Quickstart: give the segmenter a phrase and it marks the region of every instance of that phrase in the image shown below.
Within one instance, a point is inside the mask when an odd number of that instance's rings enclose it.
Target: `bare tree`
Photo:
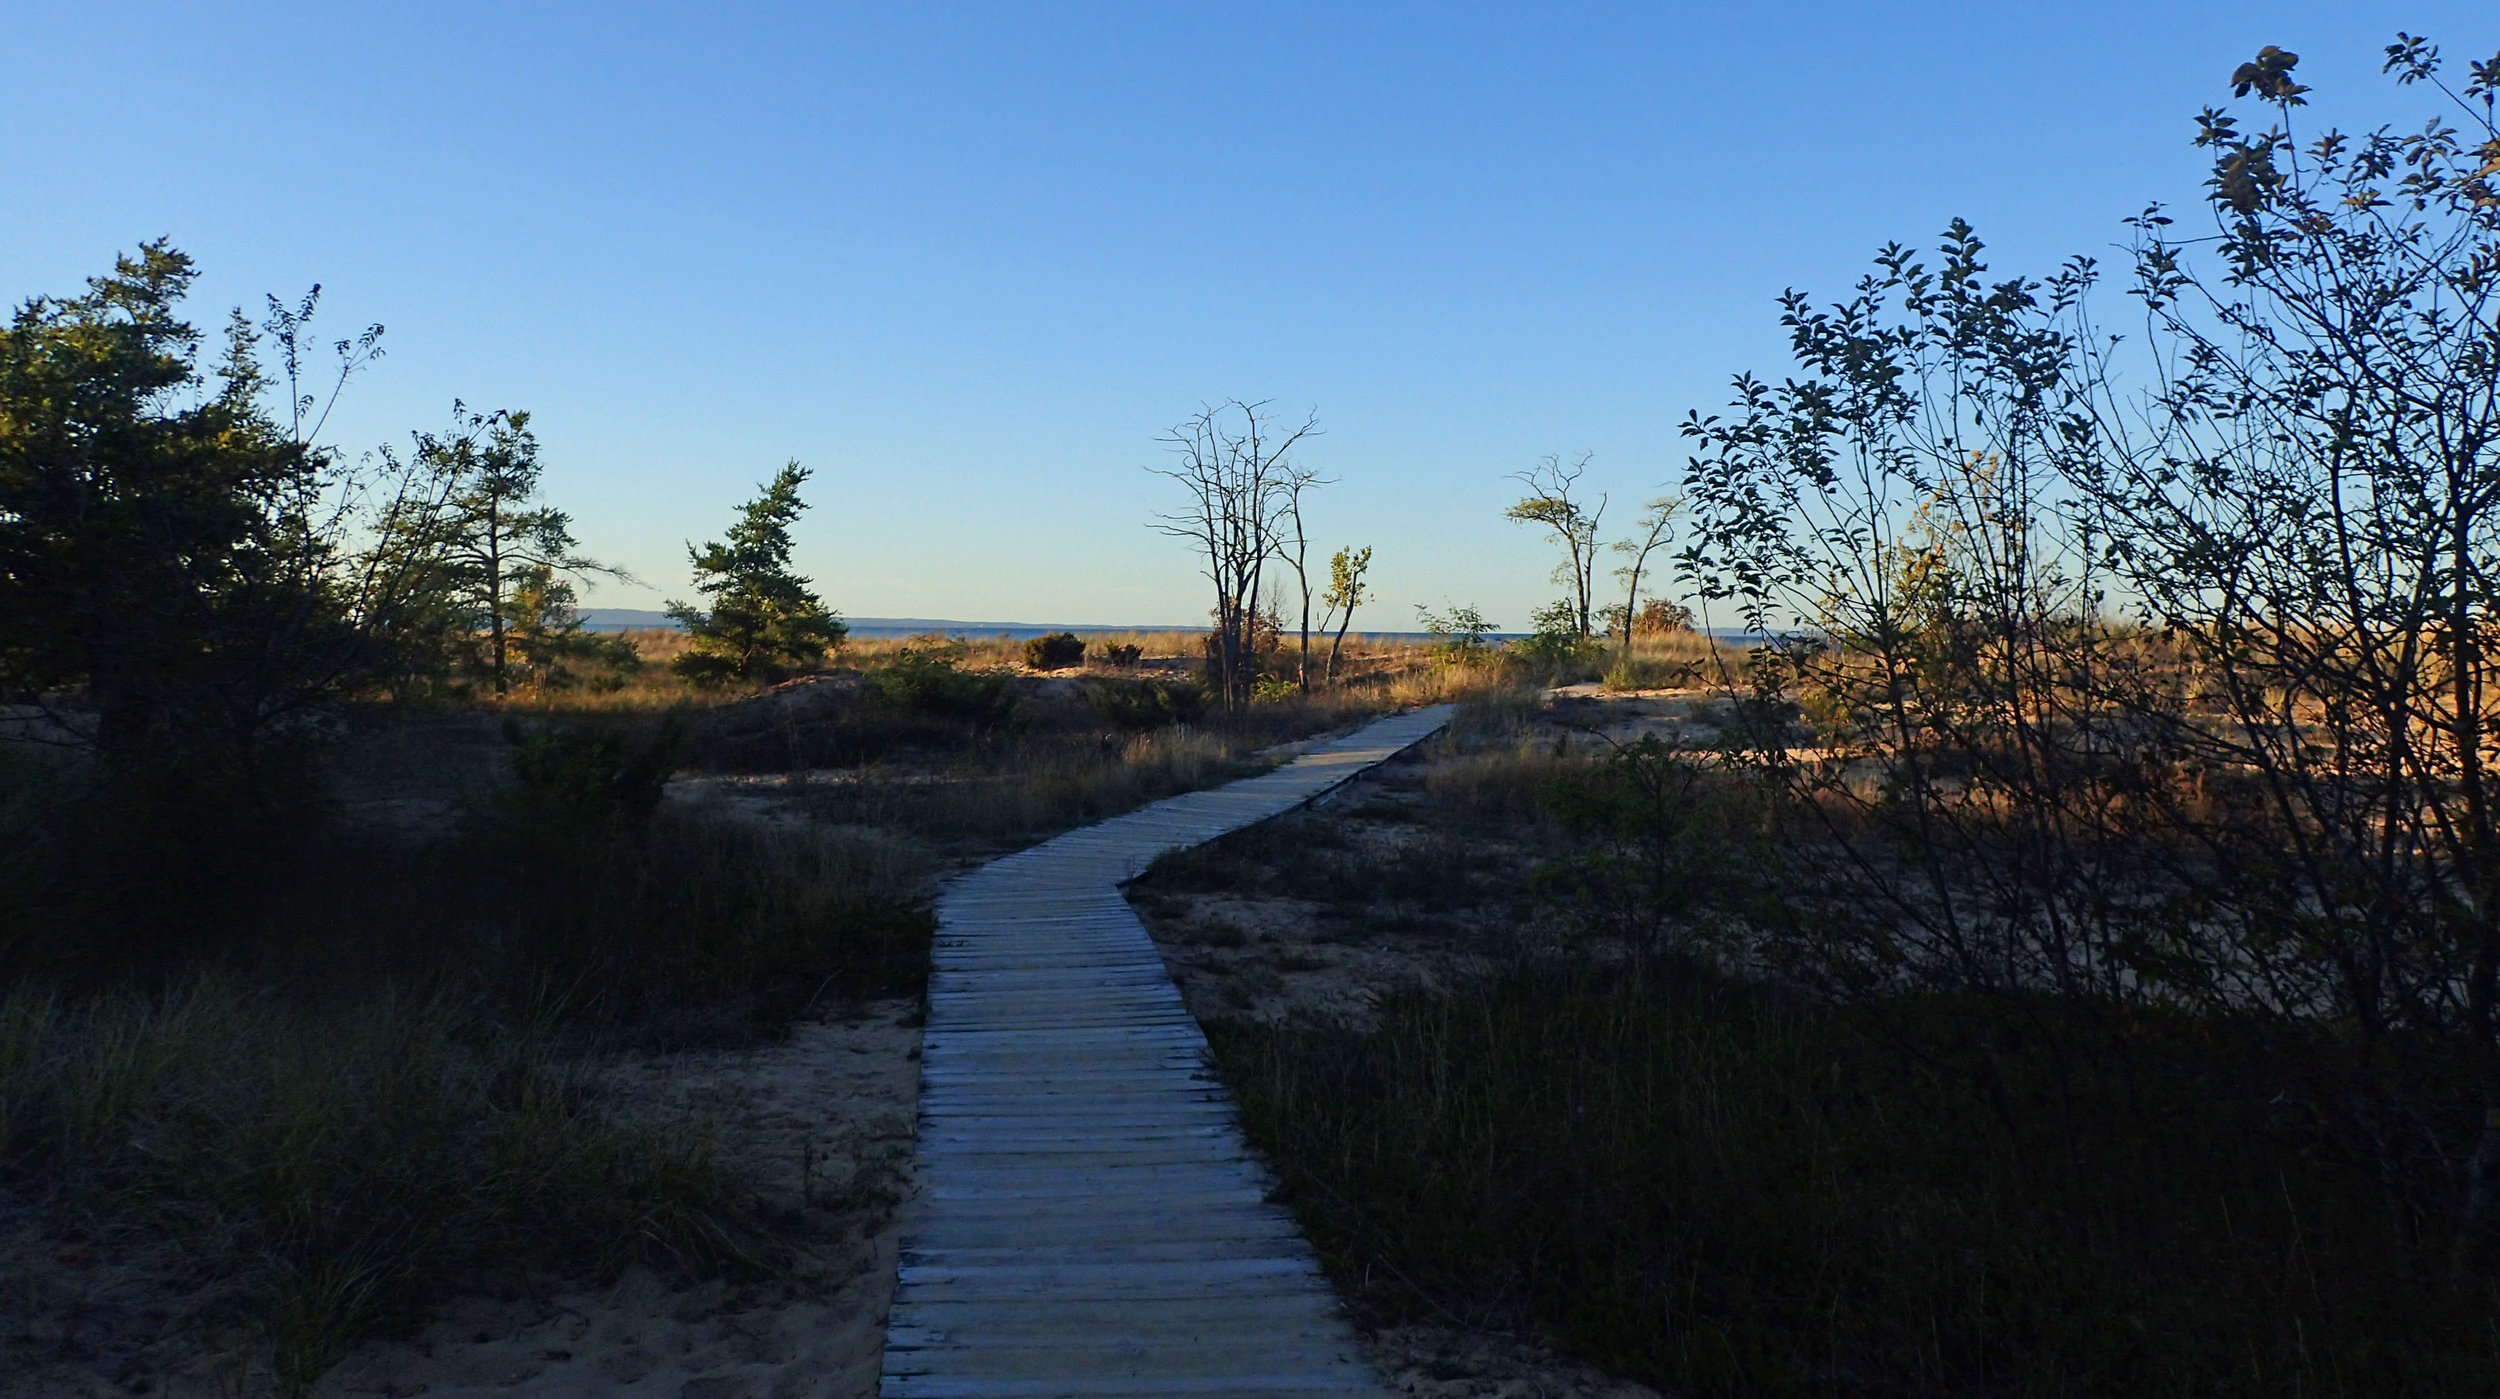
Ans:
[[[1257,678],[1255,626],[1267,562],[1280,551],[1287,507],[1301,487],[1290,453],[1303,439],[1320,431],[1315,413],[1298,426],[1284,431],[1267,411],[1270,401],[1249,403],[1234,399],[1203,408],[1162,436],[1177,460],[1174,466],[1150,469],[1183,485],[1190,503],[1183,510],[1156,517],[1157,530],[1190,542],[1202,552],[1202,569],[1217,593],[1208,654],[1209,669],[1228,712],[1238,712],[1248,704]]]
[[[1531,492],[1507,510],[1505,517],[1515,522],[1540,525],[1551,531],[1566,556],[1556,568],[1552,578],[1565,585],[1578,636],[1593,635],[1594,575],[1598,553],[1597,534],[1607,498],[1601,494],[1592,510],[1574,496],[1575,490],[1593,454],[1584,452],[1566,467],[1559,456],[1549,455],[1530,470],[1513,476]]]
[[[1308,567],[1308,539],[1303,514],[1303,496],[1308,488],[1332,483],[1332,478],[1324,478],[1311,471],[1290,463],[1284,468],[1280,525],[1291,532],[1289,538],[1280,533],[1279,556],[1294,574],[1300,602],[1298,684],[1303,695],[1310,693],[1311,656],[1310,652],[1312,592]]]

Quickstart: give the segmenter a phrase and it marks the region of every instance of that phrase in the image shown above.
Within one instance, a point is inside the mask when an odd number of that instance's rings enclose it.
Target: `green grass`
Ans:
[[[1714,1395],[2460,1395],[2500,1392],[2493,1295],[2408,1276],[2392,1262],[2378,1192],[2290,1093],[2306,1051],[2242,1027],[2096,1018],[2071,1008],[1924,1000],[1850,1011],[1814,1010],[1698,972],[1596,973],[1525,966],[1455,992],[1392,995],[1373,1034],[1323,1027],[1211,1026],[1217,1063],[1335,1276],[1373,1314],[1536,1329],[1593,1362],[1675,1392]]]

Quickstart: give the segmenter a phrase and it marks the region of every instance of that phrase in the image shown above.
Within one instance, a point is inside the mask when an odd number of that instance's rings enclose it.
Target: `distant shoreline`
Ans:
[[[865,638],[889,638],[924,635],[976,638],[1006,637],[1018,640],[1063,632],[1083,636],[1106,634],[1167,632],[1204,633],[1210,629],[1202,625],[1145,624],[1126,625],[989,622],[926,618],[857,617],[844,619],[850,636]],[[607,632],[640,629],[679,629],[666,613],[654,610],[613,608],[586,608],[580,614],[587,630]],[[1423,642],[1434,639],[1422,631],[1388,631],[1359,628],[1348,634],[1388,640]],[[1732,628],[1710,628],[1707,633],[1721,640],[1751,640],[1752,633]],[[1523,639],[1524,633],[1495,632],[1487,635],[1489,640],[1509,641]]]
[[[931,634],[989,637],[1007,635],[1018,639],[1062,632],[1084,635],[1135,632],[1206,632],[1205,626],[1150,624],[1127,625],[1006,623],[927,618],[851,617],[843,619],[851,636],[879,638]],[[632,629],[679,629],[666,613],[653,610],[613,608],[587,608],[580,611],[586,628],[595,631],[618,631]]]

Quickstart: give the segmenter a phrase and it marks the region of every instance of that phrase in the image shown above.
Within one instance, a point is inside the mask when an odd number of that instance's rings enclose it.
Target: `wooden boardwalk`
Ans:
[[[923,1196],[903,1248],[880,1385],[884,1399],[1049,1399],[1053,1396],[1193,1396],[1380,1395],[1314,1257],[1289,1216],[1265,1201],[1267,1180],[1239,1134],[1228,1097],[1203,1066],[1204,1039],[1119,886],[1164,852],[1200,843],[1305,803],[1439,730],[1450,712],[1446,705],[1381,720],[1260,777],[1173,798],[993,862],[953,883],[942,896],[924,1044],[918,1154]]]

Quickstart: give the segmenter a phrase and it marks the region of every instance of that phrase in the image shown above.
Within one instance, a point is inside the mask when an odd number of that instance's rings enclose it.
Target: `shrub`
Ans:
[[[336,826],[278,830],[237,810],[192,808],[208,847],[163,847],[170,822],[79,797],[87,765],[11,763],[0,786],[0,1023],[0,1199],[32,1203],[42,1227],[92,1243],[113,1262],[180,1256],[185,1310],[169,1324],[268,1346],[279,1393],[299,1393],[357,1339],[411,1325],[444,1296],[610,1276],[632,1262],[692,1278],[780,1267],[788,1251],[693,1126],[633,1127],[600,1110],[586,1055],[621,1038],[651,1046],[752,1042],[820,998],[915,992],[924,980],[930,931],[922,868],[898,846],[811,829],[717,819],[657,800],[673,738],[616,728],[540,725],[514,733],[514,780],[450,836],[423,846]],[[249,888],[180,892],[174,873],[231,851]],[[94,892],[134,848],[162,856],[129,891]]]
[[[819,820],[902,829],[927,840],[974,842],[994,850],[993,842],[1020,843],[1116,815],[1151,801],[1255,773],[1259,767],[1243,760],[1247,742],[1223,730],[1166,726],[1130,735],[1115,745],[1096,732],[1020,734],[995,746],[992,771],[972,780],[943,782],[851,781],[810,788],[810,808]]]
[[[1012,678],[1001,672],[964,670],[960,662],[960,648],[905,648],[868,676],[868,684],[883,701],[897,708],[967,720],[979,727],[1002,727],[1014,717],[1018,701]]]
[[[1644,602],[1633,618],[1632,629],[1634,636],[1660,636],[1693,632],[1695,628],[1694,615],[1688,607],[1657,597]]]
[[[1049,671],[1075,667],[1083,662],[1087,643],[1072,633],[1062,632],[1029,639],[1023,646],[1024,663],[1033,670]]]
[[[1416,612],[1433,640],[1432,652],[1436,660],[1449,665],[1471,666],[1480,663],[1492,653],[1488,639],[1497,626],[1473,606],[1454,606],[1446,617],[1435,614],[1419,605]]]
[[[1123,668],[1134,666],[1141,660],[1142,649],[1139,645],[1131,643],[1113,643],[1102,647],[1100,653],[1103,660],[1110,665]]]
[[[526,726],[509,722],[505,730],[512,749],[517,798],[533,803],[546,813],[591,827],[637,826],[647,821],[658,805],[682,737],[682,728],[673,721],[637,744],[619,727],[587,724]]]
[[[1541,631],[1509,644],[1503,651],[1504,662],[1516,671],[1558,678],[1592,668],[1603,658],[1603,647],[1594,639],[1567,632]]]
[[[256,793],[245,775],[203,753],[184,765],[134,764],[116,771],[85,754],[0,742],[0,891],[0,975],[110,976],[172,958],[222,955],[267,911],[275,894],[315,867],[322,815],[300,750],[265,755]]]
[[[1540,890],[1620,942],[1661,951],[1694,931],[1689,925],[1698,916],[1740,914],[1750,906],[1764,855],[1745,836],[1763,824],[1750,799],[1756,794],[1690,752],[1650,734],[1614,747],[1600,760],[1558,772],[1543,794],[1544,804],[1570,838],[1561,859],[1538,872]]]
[[[1531,635],[1509,644],[1501,653],[1505,667],[1514,674],[1554,683],[1585,678],[1595,674],[1604,657],[1601,642],[1581,630],[1578,612],[1565,600],[1535,610]]]
[[[1132,681],[1104,681],[1086,687],[1086,703],[1106,721],[1122,728],[1141,730],[1194,721],[1201,715],[1209,697],[1206,688],[1194,678],[1161,678]]]

